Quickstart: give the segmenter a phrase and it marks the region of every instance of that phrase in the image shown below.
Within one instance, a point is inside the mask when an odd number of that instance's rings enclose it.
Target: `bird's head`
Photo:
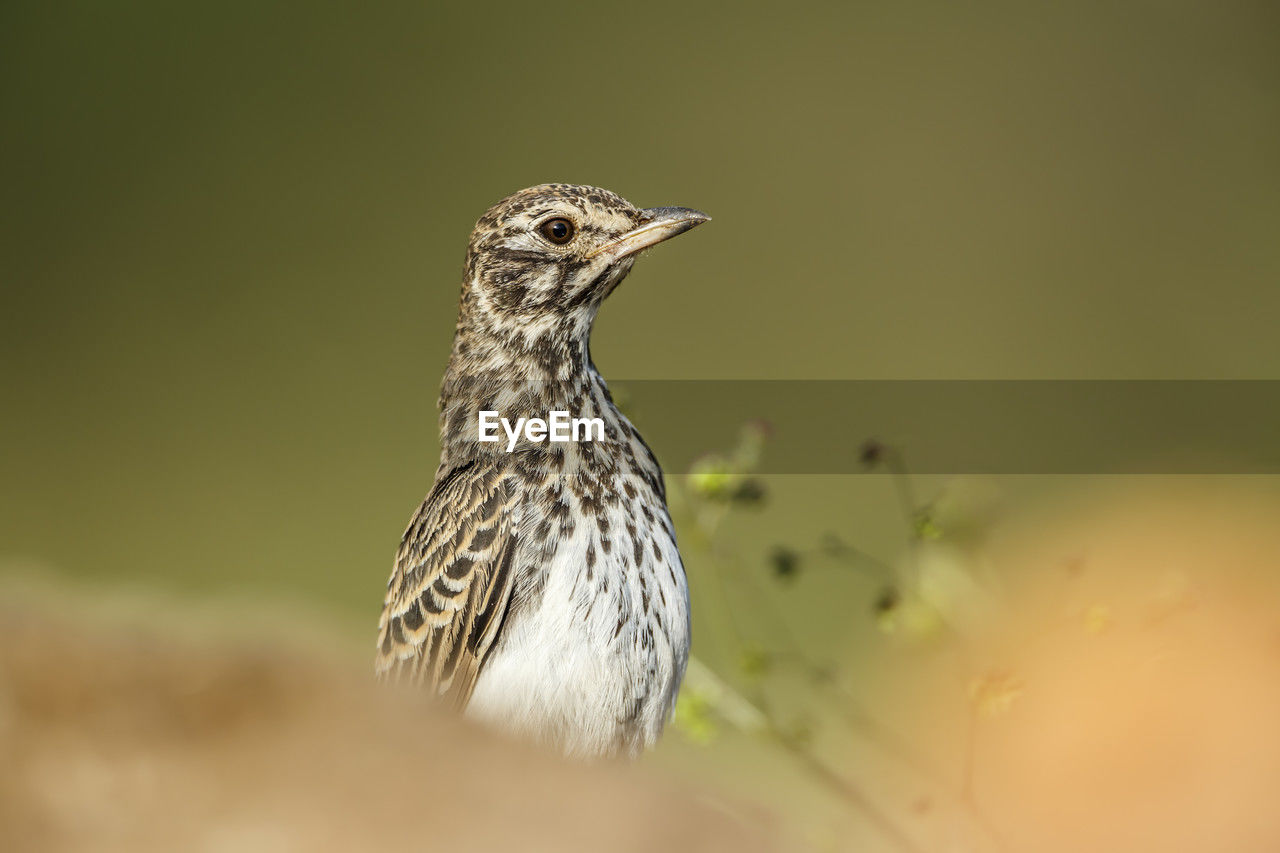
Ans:
[[[590,370],[589,336],[599,306],[629,272],[639,252],[710,219],[696,210],[674,207],[640,209],[612,192],[589,186],[546,184],[519,191],[491,207],[477,223],[469,242],[457,330],[441,394],[442,426],[446,436],[475,436],[475,407],[504,411],[508,417],[546,412],[545,399],[567,400]]]
[[[637,253],[710,219],[703,212],[679,207],[639,209],[616,194],[596,187],[549,183],[518,192],[492,206],[478,222],[469,241],[464,288],[464,311],[480,312],[497,323],[519,325],[531,330],[559,325],[568,327],[590,322],[603,299],[611,293],[631,269]]]

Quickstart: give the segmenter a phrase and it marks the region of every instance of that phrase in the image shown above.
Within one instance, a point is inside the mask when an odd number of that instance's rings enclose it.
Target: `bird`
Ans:
[[[662,469],[648,445],[616,404],[590,353],[590,335],[602,302],[624,281],[640,252],[709,220],[707,214],[685,207],[638,208],[614,192],[590,186],[555,183],[520,190],[492,206],[475,224],[466,255],[457,324],[438,402],[441,451],[433,485],[406,528],[397,552],[380,619],[375,669],[381,680],[423,689],[480,722],[576,759],[635,757],[656,743],[671,715],[688,660],[691,635],[688,585],[667,503]],[[509,441],[481,440],[480,413],[497,413],[510,422],[546,417],[557,410],[604,427],[575,441],[549,441],[531,427]]]

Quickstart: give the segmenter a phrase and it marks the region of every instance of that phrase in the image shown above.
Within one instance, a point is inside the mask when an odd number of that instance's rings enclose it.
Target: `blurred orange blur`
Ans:
[[[991,541],[989,563],[1005,581],[996,617],[963,639],[960,652],[901,677],[921,710],[912,724],[916,742],[934,741],[941,752],[964,756],[967,793],[998,841],[995,848],[1017,851],[1280,851],[1280,724],[1280,508],[1272,498],[1216,483],[1172,486],[1159,482],[1037,512],[1005,526]]]

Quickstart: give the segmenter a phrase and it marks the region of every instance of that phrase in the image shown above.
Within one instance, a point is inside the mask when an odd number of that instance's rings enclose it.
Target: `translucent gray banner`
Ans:
[[[700,455],[733,446],[744,423],[764,421],[770,434],[758,470],[763,473],[843,474],[885,470],[867,463],[868,441],[901,451],[911,472],[926,474],[1280,474],[1280,381],[706,381],[635,380],[610,382],[616,398],[658,456],[668,474],[683,474]]]

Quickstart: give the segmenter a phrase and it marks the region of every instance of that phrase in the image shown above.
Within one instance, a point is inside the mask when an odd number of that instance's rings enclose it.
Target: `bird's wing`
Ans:
[[[473,461],[442,473],[406,529],[389,583],[381,620],[375,670],[389,680],[419,684],[452,699],[459,708],[468,702],[479,671],[501,628],[511,596],[517,540],[511,488],[503,466],[494,460]]]

